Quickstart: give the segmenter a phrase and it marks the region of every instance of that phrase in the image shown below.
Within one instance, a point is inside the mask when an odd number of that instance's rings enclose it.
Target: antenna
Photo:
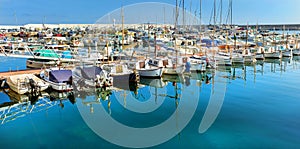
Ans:
[[[14,25],[18,25],[18,19],[17,21],[16,11],[14,11],[15,22],[16,24]]]

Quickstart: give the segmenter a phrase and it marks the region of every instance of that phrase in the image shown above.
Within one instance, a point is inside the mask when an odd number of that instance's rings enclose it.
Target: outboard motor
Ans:
[[[39,88],[38,87],[36,82],[31,78],[30,77],[28,81],[31,91],[32,94],[36,94],[37,93]]]

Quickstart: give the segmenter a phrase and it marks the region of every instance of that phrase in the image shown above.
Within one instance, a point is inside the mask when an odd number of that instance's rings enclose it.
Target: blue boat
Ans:
[[[72,72],[71,70],[67,70],[56,68],[50,68],[52,69],[48,69],[41,71],[40,75],[45,81],[49,83],[52,89],[59,91],[69,91],[73,90],[72,83]]]

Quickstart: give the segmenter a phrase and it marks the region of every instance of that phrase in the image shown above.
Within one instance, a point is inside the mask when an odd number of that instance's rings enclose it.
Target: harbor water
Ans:
[[[25,149],[42,148],[120,148],[124,147],[100,135],[89,121],[93,121],[102,127],[98,129],[110,131],[111,136],[118,137],[120,144],[146,142],[144,139],[153,134],[142,134],[139,139],[131,140],[131,133],[127,133],[128,138],[122,138],[121,132],[114,131],[111,125],[107,125],[107,118],[102,118],[104,114],[111,116],[117,122],[129,127],[140,128],[149,128],[168,121],[169,117],[174,116],[174,127],[176,134],[167,140],[150,147],[151,148],[300,148],[300,142],[300,89],[299,85],[300,67],[300,57],[294,57],[277,60],[267,60],[251,65],[245,65],[220,68],[215,71],[204,73],[195,73],[183,76],[165,76],[161,79],[141,79],[140,84],[129,89],[110,90],[100,93],[93,91],[82,93],[66,93],[68,94],[50,92],[30,103],[13,106],[6,105],[15,99],[14,95],[9,95],[3,90],[0,94],[0,130],[1,134],[0,143],[1,148],[21,148]],[[0,71],[18,70],[26,69],[25,59],[1,57]],[[190,109],[195,108],[194,112],[190,115],[191,119],[184,124],[185,116],[190,110],[180,110],[181,105]],[[161,133],[154,134],[158,138],[166,133],[162,129]]]

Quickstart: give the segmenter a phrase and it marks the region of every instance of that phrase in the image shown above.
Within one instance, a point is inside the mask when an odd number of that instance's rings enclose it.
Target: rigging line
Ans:
[[[212,8],[211,13],[211,17],[210,18],[209,23],[210,25],[213,17],[213,12],[214,8]]]
[[[230,6],[230,2],[228,6],[228,7],[226,20],[226,24],[228,24],[229,19],[231,10]]]
[[[222,15],[221,14],[221,2],[218,6],[218,10],[216,12],[216,24],[218,21],[218,16]]]

